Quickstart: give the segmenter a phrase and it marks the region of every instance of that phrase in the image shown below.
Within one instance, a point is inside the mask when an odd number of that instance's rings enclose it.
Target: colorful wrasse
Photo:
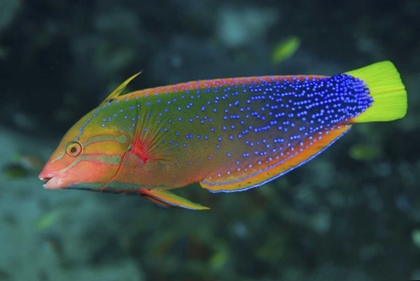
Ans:
[[[228,192],[241,191],[259,186],[280,176],[310,160],[325,149],[348,131],[354,123],[378,121],[389,121],[401,118],[405,115],[407,108],[406,92],[395,67],[389,62],[381,62],[360,69],[329,77],[314,75],[286,76],[268,76],[197,81],[137,91],[122,95],[123,88],[138,75],[132,76],[121,85],[96,108],[75,124],[64,137],[39,176],[41,180],[46,181],[45,188],[54,189],[71,188],[130,194],[139,194],[160,205],[202,210],[207,208],[175,195],[168,190],[199,182],[202,187],[212,192]]]

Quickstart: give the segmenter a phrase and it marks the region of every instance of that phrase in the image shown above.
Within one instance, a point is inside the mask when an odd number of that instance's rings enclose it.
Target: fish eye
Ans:
[[[72,156],[70,157],[75,157],[79,155],[82,151],[82,146],[79,142],[75,141],[71,141],[73,142],[69,142],[66,147],[66,151],[67,155]]]

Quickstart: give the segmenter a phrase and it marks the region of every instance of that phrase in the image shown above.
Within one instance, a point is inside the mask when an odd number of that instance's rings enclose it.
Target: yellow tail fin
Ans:
[[[376,63],[363,68],[347,72],[345,73],[362,80],[367,84],[367,86],[373,99],[373,105],[357,117],[353,118],[353,122],[357,123],[362,122],[390,121],[402,118],[405,116],[407,109],[407,94],[398,72],[394,65],[388,61],[385,61]]]

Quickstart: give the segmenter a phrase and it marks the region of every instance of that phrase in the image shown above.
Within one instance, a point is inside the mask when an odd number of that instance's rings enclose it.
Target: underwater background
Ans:
[[[35,280],[44,281],[75,280],[128,281],[153,280],[200,280],[207,281],[240,280],[314,280],[397,280],[420,279],[420,66],[420,1],[395,1],[383,0],[359,1],[191,0],[118,1],[56,0],[0,0],[0,84],[2,88],[0,110],[0,281]],[[201,212],[159,208],[139,197],[69,190],[46,191],[37,177],[43,165],[65,132],[81,117],[96,106],[117,86],[128,77],[139,71],[144,72],[128,87],[133,90],[201,79],[262,75],[305,74],[331,75],[362,67],[381,60],[391,60],[400,72],[408,93],[408,113],[404,119],[387,123],[360,124],[316,159],[278,179],[254,190],[230,194],[212,194],[195,185],[176,192],[213,209]]]

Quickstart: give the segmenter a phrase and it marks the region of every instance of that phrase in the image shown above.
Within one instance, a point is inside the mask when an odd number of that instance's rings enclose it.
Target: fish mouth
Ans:
[[[48,183],[48,181],[52,179],[52,177],[39,177],[40,180],[46,183]]]
[[[41,175],[39,178],[40,180],[45,182],[45,184],[43,186],[44,188],[49,189],[59,189],[66,188],[66,187],[63,181],[63,178],[58,176],[45,176],[41,177]]]

